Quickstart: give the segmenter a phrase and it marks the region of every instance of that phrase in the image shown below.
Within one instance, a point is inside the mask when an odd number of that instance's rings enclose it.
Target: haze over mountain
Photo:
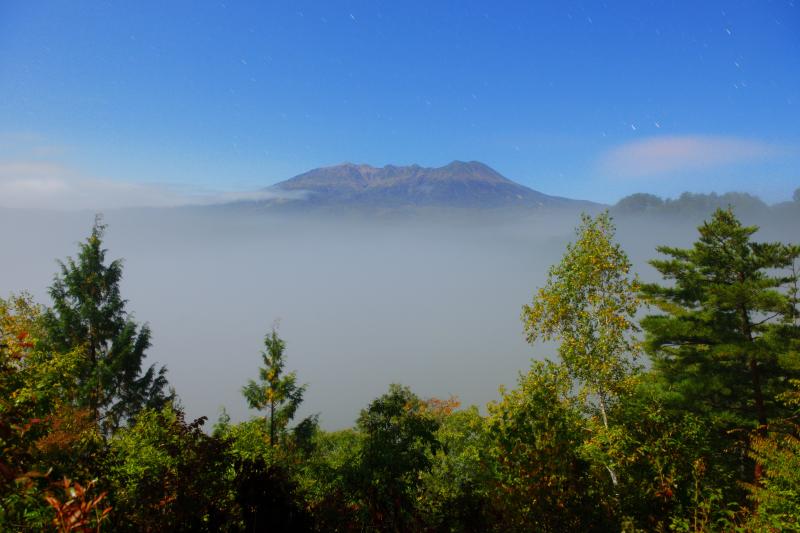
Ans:
[[[475,161],[468,162],[454,161],[447,165],[436,169],[417,165],[403,166],[387,165],[383,167],[349,163],[314,169],[277,184],[266,190],[278,193],[298,193],[297,201],[291,203],[297,206],[388,207],[392,208],[433,206],[442,207],[493,208],[517,207],[536,208],[593,205],[589,202],[548,195],[521,185],[505,177],[485,164]]]

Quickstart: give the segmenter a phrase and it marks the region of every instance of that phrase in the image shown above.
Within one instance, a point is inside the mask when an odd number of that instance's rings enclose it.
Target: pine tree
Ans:
[[[78,368],[78,402],[89,411],[100,427],[108,433],[131,419],[144,407],[162,407],[174,394],[165,392],[167,384],[165,367],[157,368],[153,365],[142,371],[145,352],[150,345],[150,329],[146,324],[139,327],[125,308],[127,301],[121,297],[119,284],[122,276],[122,262],[118,259],[106,264],[106,251],[103,247],[103,238],[106,227],[98,214],[89,237],[80,245],[77,259],[67,258],[66,262],[60,262],[60,271],[49,291],[54,306],[46,313],[45,322],[54,349],[65,352],[81,346],[86,354]]]
[[[771,419],[785,415],[785,410],[775,398],[787,389],[789,378],[796,376],[800,363],[797,347],[800,329],[797,319],[797,300],[792,291],[798,281],[794,263],[800,254],[800,247],[777,243],[758,243],[751,239],[758,228],[741,224],[732,211],[719,209],[699,229],[699,238],[689,250],[662,246],[657,250],[670,258],[650,262],[671,284],[667,285],[647,284],[642,289],[648,301],[660,309],[662,314],[648,316],[641,323],[647,334],[646,346],[654,361],[655,368],[671,389],[679,392],[686,408],[703,415],[714,424],[723,440],[735,438],[742,444],[752,429],[756,429],[760,437],[765,437]],[[757,483],[762,474],[762,464],[756,461],[752,477]]]
[[[285,358],[284,354],[285,342],[278,335],[275,327],[264,339],[265,349],[261,354],[264,367],[259,368],[259,382],[252,380],[241,390],[250,407],[257,410],[266,410],[265,421],[269,430],[269,443],[271,447],[276,446],[280,437],[284,434],[286,427],[294,417],[299,406],[302,402],[307,385],[297,386],[296,371],[284,375]]]

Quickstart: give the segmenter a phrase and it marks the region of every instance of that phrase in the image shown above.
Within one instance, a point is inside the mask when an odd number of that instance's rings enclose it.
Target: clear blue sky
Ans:
[[[681,191],[747,190],[773,201],[788,199],[800,182],[800,8],[792,1],[591,2],[347,1],[284,2],[3,2],[0,6],[0,180],[44,179],[47,172],[65,179],[160,183],[218,190],[254,190],[314,167],[344,162],[441,165],[455,159],[483,161],[510,178],[547,193],[611,202],[635,190],[674,196]]]

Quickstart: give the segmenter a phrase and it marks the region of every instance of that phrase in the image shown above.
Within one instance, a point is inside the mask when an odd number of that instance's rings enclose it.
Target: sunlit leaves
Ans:
[[[490,413],[487,427],[492,444],[491,452],[494,456],[497,490],[494,495],[494,505],[501,510],[506,530],[521,531],[564,531],[569,528],[592,524],[597,527],[609,518],[602,502],[602,495],[591,475],[591,465],[580,456],[579,452],[585,436],[585,423],[580,404],[571,393],[572,381],[566,367],[547,361],[533,363],[529,372],[521,377],[518,388],[504,393],[500,402],[489,405]]]
[[[601,402],[607,401],[624,386],[626,379],[635,367],[633,362],[640,348],[632,334],[638,329],[634,320],[639,304],[637,295],[638,283],[630,273],[631,265],[627,256],[618,244],[614,242],[614,228],[608,213],[603,213],[594,218],[583,214],[581,226],[576,230],[576,241],[567,246],[567,250],[560,263],[551,268],[546,285],[539,290],[531,304],[523,307],[522,317],[528,341],[546,340],[559,340],[558,354],[572,377],[580,381],[587,394],[599,396]]]

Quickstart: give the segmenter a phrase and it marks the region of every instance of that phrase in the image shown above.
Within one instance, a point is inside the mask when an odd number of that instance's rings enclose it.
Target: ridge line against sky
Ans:
[[[800,15],[794,1],[674,3],[650,2],[562,2],[547,6],[518,2],[405,2],[401,5],[386,1],[263,3],[160,3],[143,1],[135,5],[7,2],[0,6],[0,204],[47,206],[58,202],[166,205],[223,193],[245,194],[314,168],[349,161],[377,166],[411,164],[439,167],[454,159],[481,161],[512,180],[547,194],[611,203],[634,191],[673,196],[685,190],[700,192],[738,190],[753,193],[770,202],[785,201],[800,184],[800,109]]]

